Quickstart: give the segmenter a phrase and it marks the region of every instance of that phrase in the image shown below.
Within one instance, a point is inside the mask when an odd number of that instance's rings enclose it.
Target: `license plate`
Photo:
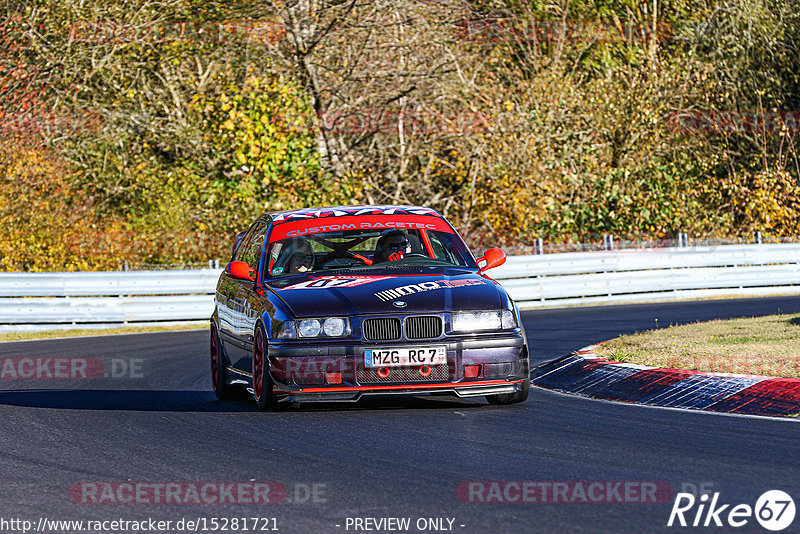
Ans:
[[[402,348],[368,349],[364,352],[365,366],[369,368],[376,367],[411,366],[424,365],[439,365],[447,363],[446,356],[446,347],[442,346],[434,347]]]

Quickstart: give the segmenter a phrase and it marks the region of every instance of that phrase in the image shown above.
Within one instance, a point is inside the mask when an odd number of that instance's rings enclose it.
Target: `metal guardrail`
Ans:
[[[72,272],[20,273],[16,272],[0,273],[0,297],[48,297],[142,295],[180,295],[213,293],[222,269],[195,269],[191,270],[134,271]],[[0,308],[0,316],[4,312]]]
[[[492,277],[499,280],[521,307],[537,307],[701,298],[716,296],[759,295],[786,293],[800,293],[800,244],[763,244],[681,248],[648,249],[551,254],[509,257],[505,264],[491,272]]]
[[[509,257],[504,265],[489,272],[523,308],[583,304],[596,304],[727,296],[789,293],[800,294],[800,244],[764,244],[546,254]],[[60,273],[0,273],[0,331],[97,327],[159,322],[204,321],[212,314],[214,286],[221,271],[217,268],[178,271],[94,272]]]
[[[123,326],[132,325],[205,321],[211,316],[214,300],[213,294],[222,269],[195,269],[190,270],[20,273],[16,272],[0,273],[0,331],[24,331]]]

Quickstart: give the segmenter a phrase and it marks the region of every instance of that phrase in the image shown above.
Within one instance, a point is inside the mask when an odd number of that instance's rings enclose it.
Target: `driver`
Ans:
[[[374,263],[399,260],[404,258],[407,254],[411,253],[411,245],[405,233],[400,230],[390,230],[382,235],[379,239],[376,245],[376,251],[373,258]]]
[[[301,236],[294,239],[292,245],[292,252],[288,262],[288,271],[290,274],[303,273],[313,270],[314,264],[314,254],[310,242],[306,238]]]

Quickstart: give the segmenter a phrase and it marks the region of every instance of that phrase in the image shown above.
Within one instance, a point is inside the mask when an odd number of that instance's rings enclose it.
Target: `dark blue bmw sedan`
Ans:
[[[250,392],[260,410],[274,410],[301,401],[355,401],[366,395],[392,395],[447,394],[462,397],[484,396],[491,404],[510,404],[525,401],[530,389],[528,346],[517,308],[504,289],[484,272],[505,262],[505,254],[499,249],[490,249],[476,261],[454,228],[434,209],[407,206],[347,206],[284,211],[261,216],[236,241],[231,259],[217,285],[210,340],[212,384],[218,399],[232,399],[242,388]]]

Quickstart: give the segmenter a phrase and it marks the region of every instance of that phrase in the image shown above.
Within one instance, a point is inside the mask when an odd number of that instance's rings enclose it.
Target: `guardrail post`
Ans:
[[[684,248],[688,247],[688,234],[684,232],[680,232],[678,235],[679,247]]]
[[[614,250],[614,244],[613,235],[612,235],[607,234],[603,236],[603,242],[604,250],[605,250],[609,251]]]
[[[535,238],[534,241],[534,253],[538,255],[544,254],[543,253],[543,240],[540,238]]]
[[[762,244],[762,233],[759,231],[758,230],[755,234],[756,243],[758,244]]]

